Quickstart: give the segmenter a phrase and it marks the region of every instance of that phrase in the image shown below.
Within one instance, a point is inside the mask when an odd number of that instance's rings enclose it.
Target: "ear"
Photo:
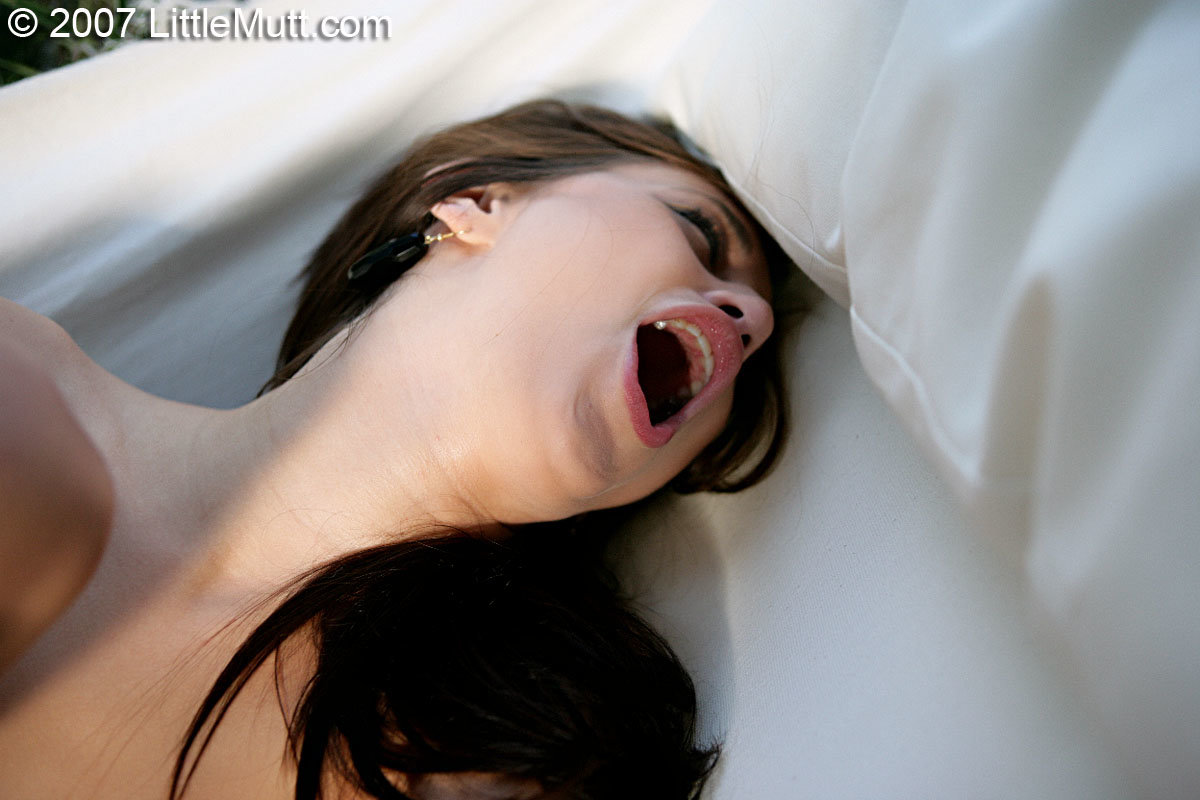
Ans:
[[[491,246],[514,213],[517,194],[509,183],[495,183],[482,187],[475,187],[455,194],[432,206],[431,213],[451,231],[455,232],[457,240],[466,244]]]

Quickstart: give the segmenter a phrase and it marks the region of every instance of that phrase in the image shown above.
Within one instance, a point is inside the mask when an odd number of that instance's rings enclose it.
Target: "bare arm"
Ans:
[[[114,487],[102,457],[64,400],[56,384],[24,349],[0,338],[0,671],[13,662],[70,604],[87,583],[103,551],[114,512]]]

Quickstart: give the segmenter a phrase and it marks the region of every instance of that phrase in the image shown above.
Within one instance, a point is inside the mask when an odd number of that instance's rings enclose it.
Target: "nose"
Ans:
[[[772,308],[764,298],[752,289],[746,286],[736,285],[708,291],[704,293],[705,298],[728,315],[732,320],[741,337],[747,358],[762,345],[772,332],[774,321]]]

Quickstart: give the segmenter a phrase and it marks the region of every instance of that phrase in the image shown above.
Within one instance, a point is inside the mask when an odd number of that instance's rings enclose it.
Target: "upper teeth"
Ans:
[[[653,326],[658,330],[664,330],[669,327],[674,331],[682,331],[691,335],[697,343],[703,356],[704,377],[703,381],[693,380],[690,387],[693,395],[697,394],[710,381],[714,368],[714,360],[710,343],[699,327],[685,320],[680,319],[656,320]]]

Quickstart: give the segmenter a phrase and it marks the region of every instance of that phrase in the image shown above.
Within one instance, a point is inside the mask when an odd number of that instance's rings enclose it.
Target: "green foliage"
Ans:
[[[108,38],[100,36],[93,29],[88,36],[76,36],[70,25],[64,29],[71,32],[67,38],[51,38],[51,32],[62,25],[62,12],[52,16],[54,10],[60,8],[72,12],[80,8],[93,12],[103,8],[113,11],[118,8],[136,8],[139,4],[134,0],[77,0],[73,2],[46,2],[42,0],[0,0],[0,84],[6,84],[112,49],[125,41],[148,36],[145,11],[140,9],[128,28],[124,39],[117,37],[125,16],[115,14],[116,30]],[[37,29],[32,35],[22,38],[15,35],[9,30],[9,15],[19,9],[26,9],[37,15],[38,21]]]

